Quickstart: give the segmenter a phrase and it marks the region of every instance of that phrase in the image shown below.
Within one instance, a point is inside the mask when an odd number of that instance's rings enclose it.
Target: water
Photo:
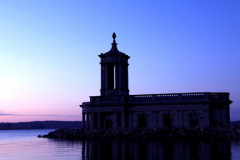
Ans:
[[[208,160],[212,159],[223,160],[240,160],[240,140],[220,139],[216,139],[200,140],[196,139],[184,140],[168,140],[162,141],[140,140],[136,141],[122,140],[89,140],[79,141],[61,140],[41,138],[37,138],[37,135],[42,135],[54,130],[45,129],[40,130],[0,130],[0,160],[32,160],[30,159],[62,160],[68,159],[75,160],[84,160],[99,159],[106,160],[110,159],[119,160],[133,160],[137,159],[144,160],[158,159],[177,160],[202,160],[200,159]]]

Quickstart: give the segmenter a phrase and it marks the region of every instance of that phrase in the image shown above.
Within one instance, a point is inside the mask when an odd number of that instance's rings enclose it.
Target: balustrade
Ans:
[[[143,100],[152,100],[153,95],[131,95],[131,98],[133,101],[138,100],[136,101]]]
[[[176,102],[181,101],[185,101],[212,100],[218,100],[229,99],[229,93],[218,93],[202,92],[199,92],[195,93],[184,93],[164,94],[154,94],[138,95],[118,96],[91,96],[90,99],[90,103],[104,103],[106,102],[111,103],[124,102],[125,100],[126,97],[129,103],[148,102],[157,102],[172,101]]]
[[[206,94],[203,93],[186,93],[182,94],[182,100],[200,100],[204,99],[204,95]]]
[[[167,100],[165,101],[170,100],[177,100],[178,98],[178,94],[159,94],[157,95],[156,96],[156,100],[159,101],[164,101]]]

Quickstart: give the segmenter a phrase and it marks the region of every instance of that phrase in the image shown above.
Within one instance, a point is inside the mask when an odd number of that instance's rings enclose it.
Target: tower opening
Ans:
[[[114,64],[113,63],[109,63],[108,66],[108,89],[114,89]]]
[[[114,89],[116,89],[116,73],[115,69],[116,69],[115,65],[113,66],[113,70],[114,74],[113,72],[114,77],[113,75],[114,79],[113,77],[114,86]]]

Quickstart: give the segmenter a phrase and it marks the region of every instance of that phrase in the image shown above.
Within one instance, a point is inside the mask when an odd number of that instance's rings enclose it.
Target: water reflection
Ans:
[[[104,139],[100,140],[86,140],[82,141],[82,159],[84,160],[97,159],[102,160],[108,159],[123,160],[134,160],[138,159],[145,160],[157,159],[178,160],[198,160],[202,159],[206,160],[211,159],[226,160],[231,160],[231,140],[227,139],[215,139],[201,140],[197,139],[173,140],[155,141],[147,140],[137,140],[133,141],[125,140],[118,140],[116,139],[112,140],[108,140]]]
[[[142,140],[116,140],[118,139],[111,140],[109,139],[95,140],[73,141],[57,139],[36,138],[36,134],[47,131],[31,130],[33,131],[1,131],[0,136],[0,159],[22,160],[29,159],[35,159],[54,160],[52,159],[63,160],[67,159],[76,160],[107,160],[113,159],[120,160],[133,160],[137,159],[146,160],[156,159],[177,160],[215,160],[240,160],[240,139],[231,140],[229,139],[208,139],[202,140],[198,139],[170,140],[153,141],[144,139]]]

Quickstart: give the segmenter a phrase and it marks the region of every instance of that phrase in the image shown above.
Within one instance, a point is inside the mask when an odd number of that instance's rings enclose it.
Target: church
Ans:
[[[206,127],[217,124],[226,126],[230,124],[230,119],[229,106],[232,102],[229,98],[229,93],[225,92],[207,92],[185,93],[157,94],[129,95],[128,74],[128,60],[130,57],[124,53],[120,52],[117,47],[116,38],[116,34],[112,33],[113,41],[110,51],[100,54],[101,76],[101,83],[100,96],[90,96],[90,102],[83,102],[80,106],[82,109],[82,128],[91,129],[126,127],[186,127],[193,126]]]

